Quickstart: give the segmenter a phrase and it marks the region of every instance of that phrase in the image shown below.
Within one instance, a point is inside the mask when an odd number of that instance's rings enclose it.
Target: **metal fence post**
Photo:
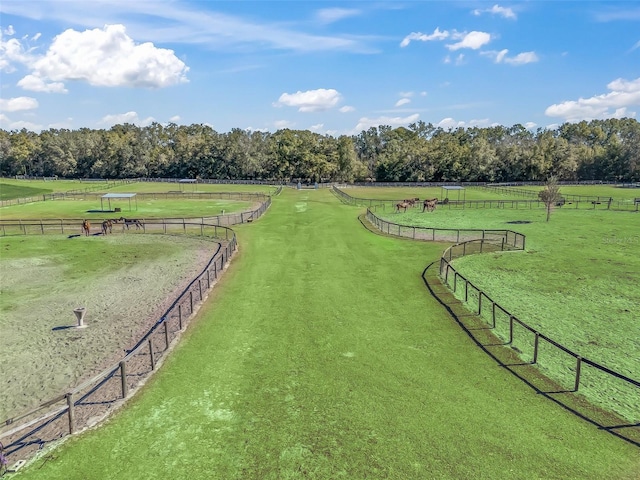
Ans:
[[[535,334],[534,346],[534,350],[532,364],[536,364],[537,363],[539,347],[539,337],[540,335],[537,331]]]

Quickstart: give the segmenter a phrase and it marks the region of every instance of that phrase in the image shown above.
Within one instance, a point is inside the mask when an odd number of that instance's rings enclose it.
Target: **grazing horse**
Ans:
[[[84,232],[85,236],[89,236],[90,234],[90,228],[91,228],[89,220],[84,219],[82,225],[82,231]]]
[[[143,226],[139,219],[127,219],[123,217],[121,217],[117,220],[125,223],[124,224],[129,230],[129,225],[133,224],[134,225],[135,225],[137,230]]]
[[[431,199],[425,199],[423,203],[423,208],[422,213],[426,210],[430,212],[434,211],[438,202],[438,198],[435,198]]]
[[[402,202],[400,202],[395,205],[396,213],[400,213],[399,212],[401,208],[406,212],[407,207],[411,206],[408,202],[404,201]]]

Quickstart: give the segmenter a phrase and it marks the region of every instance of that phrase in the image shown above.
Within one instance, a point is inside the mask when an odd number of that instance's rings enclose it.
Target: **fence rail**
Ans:
[[[514,209],[543,209],[547,206],[541,201],[537,199],[526,200],[510,199],[472,200],[454,200],[448,199],[447,203],[440,204],[438,208],[459,209],[474,209],[491,208]],[[602,199],[602,201],[590,200],[565,201],[565,203],[559,204],[558,208],[568,208],[598,210],[635,211],[639,211],[640,202],[636,202],[632,199],[613,200],[609,201],[610,197],[592,197]],[[349,195],[334,185],[333,192],[342,202],[350,205],[366,207],[391,212],[395,210],[395,205],[403,200],[397,199],[385,199],[359,198]],[[419,208],[423,205],[417,202],[413,208]]]
[[[640,421],[640,407],[638,403],[625,404],[621,399],[640,398],[640,382],[583,356],[524,322],[495,301],[486,293],[454,268],[451,260],[470,254],[499,250],[497,245],[487,247],[487,239],[477,238],[454,244],[446,249],[440,259],[439,274],[445,284],[469,306],[481,318],[488,323],[497,337],[503,340],[533,365],[543,366],[561,362],[566,365],[565,374],[552,379],[565,385],[568,391],[577,392],[582,385],[596,394],[589,395],[590,401],[597,403],[604,397],[607,404],[602,407],[609,408],[615,404],[614,410],[617,414],[634,422]],[[559,354],[572,359],[573,364],[567,364]],[[547,377],[552,375],[546,370]]]
[[[195,277],[153,325],[119,361],[64,393],[43,402],[28,411],[14,415],[0,423],[0,438],[5,446],[4,455],[12,461],[27,458],[45,444],[88,427],[103,419],[133,393],[160,364],[181,335],[210,290],[221,275],[237,248],[237,239],[234,231],[228,227],[209,222],[207,217],[195,219],[155,219],[144,224],[144,228],[137,232],[131,227],[126,233],[156,233],[201,235],[218,241],[216,249],[203,271]],[[13,224],[23,234],[63,233],[78,228],[78,223],[68,220],[22,221]],[[266,201],[248,217],[243,218],[245,222],[259,218],[271,204],[271,198],[267,197]],[[1,221],[4,233],[9,224]]]
[[[471,254],[510,250],[525,250],[526,238],[523,234],[510,230],[491,230],[447,229],[420,227],[389,222],[379,217],[368,207],[366,215],[367,220],[379,230],[389,235],[420,240],[456,242],[443,252],[440,261],[439,274],[444,283],[469,306],[472,311],[489,324],[495,335],[505,341],[504,346],[510,346],[526,360],[544,370],[545,375],[566,386],[567,392],[577,392],[581,387],[590,391],[589,400],[597,404],[604,396],[607,404],[602,408],[613,408],[618,415],[634,422],[640,422],[640,407],[638,403],[630,405],[619,399],[640,398],[640,382],[583,356],[519,319],[454,268],[451,262],[456,258]],[[565,366],[564,375],[554,378],[548,366],[562,361]],[[560,356],[568,357],[574,363],[568,364]]]

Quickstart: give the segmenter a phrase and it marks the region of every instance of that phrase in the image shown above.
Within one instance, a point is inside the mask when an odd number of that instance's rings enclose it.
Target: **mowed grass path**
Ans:
[[[438,258],[444,246],[382,237],[365,230],[356,219],[361,209],[342,205],[327,191],[286,191],[274,201],[268,214],[255,224],[238,227],[240,251],[178,349],[127,408],[102,428],[71,439],[48,459],[38,459],[19,478],[73,479],[170,478],[174,479],[483,478],[636,479],[640,473],[639,449],[598,429],[533,392],[481,352],[427,292],[420,276],[425,265]]]

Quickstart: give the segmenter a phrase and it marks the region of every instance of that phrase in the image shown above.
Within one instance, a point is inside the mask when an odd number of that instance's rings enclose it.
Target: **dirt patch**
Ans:
[[[218,243],[168,235],[161,241],[175,243],[179,248],[172,256],[106,273],[89,284],[75,284],[71,287],[59,282],[59,268],[51,259],[56,255],[10,260],[2,264],[3,279],[1,284],[3,293],[11,291],[13,285],[29,284],[31,294],[3,313],[4,318],[0,326],[2,378],[0,393],[0,421],[33,407],[71,388],[122,358],[135,342],[143,336],[186,286],[204,267],[218,248]],[[72,309],[85,306],[87,310],[84,322],[88,327],[83,329],[72,328],[78,324]]]

